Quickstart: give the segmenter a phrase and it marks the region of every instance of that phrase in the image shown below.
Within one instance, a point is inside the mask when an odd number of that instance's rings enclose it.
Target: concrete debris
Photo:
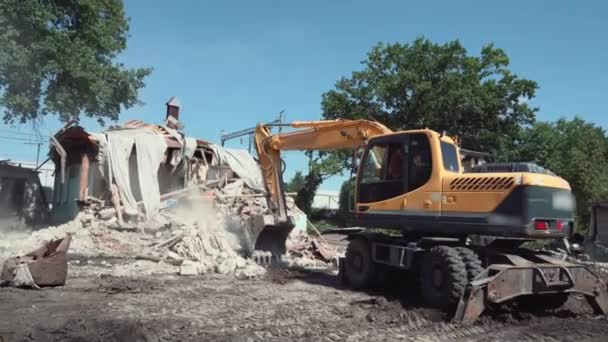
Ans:
[[[104,208],[106,209],[99,210],[97,213],[98,218],[102,219],[103,220],[107,220],[112,218],[116,216],[116,209],[114,208]],[[90,214],[85,218],[87,218],[92,215]]]
[[[263,200],[238,183],[225,191],[220,188],[215,188],[212,193],[196,191],[192,196],[181,198],[179,204],[162,211],[151,220],[137,222],[126,219],[121,225],[116,216],[116,210],[111,203],[95,198],[89,198],[76,219],[59,226],[53,226],[26,234],[22,233],[10,235],[0,241],[0,257],[22,253],[24,249],[29,249],[41,242],[68,235],[73,239],[71,252],[76,255],[88,257],[101,256],[111,258],[132,259],[131,265],[115,265],[113,273],[141,273],[152,274],[173,266],[173,272],[183,275],[196,275],[210,273],[231,274],[240,279],[247,279],[261,276],[265,273],[265,269],[246,257],[252,242],[248,238],[246,226],[252,222],[251,217],[268,211]],[[232,189],[236,189],[247,196],[241,197]]]
[[[189,276],[194,276],[200,274],[199,267],[200,266],[193,261],[189,260],[185,260],[180,266],[179,269],[179,273],[180,275]]]
[[[304,267],[321,263],[337,265],[337,261],[339,257],[343,256],[343,252],[331,247],[322,237],[323,236],[316,237],[300,232],[293,232],[287,241],[287,249],[288,253],[291,258],[291,263],[295,266]]]
[[[27,264],[28,263],[23,263],[16,266],[13,271],[14,275],[13,279],[8,284],[13,287],[26,288],[41,289],[35,282]]]
[[[237,267],[235,273],[235,277],[240,280],[256,278],[260,277],[266,273],[266,269],[258,264],[249,261],[242,267]]]
[[[236,262],[233,258],[228,258],[221,260],[215,267],[215,271],[220,274],[225,274],[232,273],[236,268],[237,267]]]

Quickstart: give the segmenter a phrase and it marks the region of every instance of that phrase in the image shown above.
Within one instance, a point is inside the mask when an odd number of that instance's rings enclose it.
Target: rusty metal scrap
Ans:
[[[46,242],[39,248],[29,253],[6,260],[0,274],[0,283],[12,283],[15,279],[17,272],[27,267],[32,280],[31,287],[57,286],[65,284],[67,276],[67,259],[66,255],[71,241],[71,235],[64,238]]]

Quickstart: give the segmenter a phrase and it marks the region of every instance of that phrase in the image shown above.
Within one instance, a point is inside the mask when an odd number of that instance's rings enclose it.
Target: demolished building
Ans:
[[[238,177],[244,179],[252,189],[261,190],[262,184],[253,170],[247,170],[255,162],[249,155],[249,160],[243,155],[233,155],[238,152],[230,152],[203,140],[186,136],[182,130],[183,126],[179,121],[179,105],[174,97],[167,104],[166,122],[162,125],[149,124],[139,120],[132,120],[120,125],[113,126],[100,133],[87,132],[83,127],[70,123],[54,135],[51,139],[50,157],[56,165],[56,176],[52,215],[53,221],[59,223],[74,219],[88,198],[111,201],[122,214],[117,217],[144,215],[149,218],[159,209],[160,202],[176,191],[207,181]],[[241,172],[238,176],[234,174],[234,168]]]
[[[179,121],[180,109],[176,99],[172,98],[167,104],[165,123],[161,125],[149,124],[139,120],[132,120],[120,125],[112,126],[100,133],[89,132],[75,123],[69,123],[51,138],[51,150],[48,157],[55,162],[55,184],[51,217],[54,224],[60,224],[69,221],[88,208],[95,207],[94,216],[115,217],[119,226],[132,227],[150,220],[162,210],[181,200],[204,201],[233,206],[252,231],[240,235],[250,235],[247,249],[251,252],[264,222],[264,215],[269,214],[262,177],[258,164],[247,151],[224,148],[204,140],[186,136],[183,131],[184,125]],[[292,216],[306,216],[293,205],[291,212]],[[298,229],[306,230],[306,220],[294,218],[294,222],[303,222]]]
[[[186,136],[179,130],[182,126],[179,122],[179,106],[174,98],[167,103],[167,117],[164,125],[151,125],[138,120],[132,120],[118,126],[113,126],[101,133],[87,132],[83,127],[70,123],[51,138],[51,146],[50,156],[56,166],[52,218],[55,223],[61,223],[74,219],[88,198],[112,201],[120,213],[119,220],[124,215],[137,215],[143,208],[143,213],[149,216],[158,209],[162,196],[207,178],[209,167],[213,162],[213,151],[208,142]]]

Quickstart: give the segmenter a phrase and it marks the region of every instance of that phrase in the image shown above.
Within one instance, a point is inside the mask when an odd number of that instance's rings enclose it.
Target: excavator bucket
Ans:
[[[474,280],[469,283],[459,303],[453,321],[458,322],[471,322],[476,320],[485,310],[489,306],[506,302],[522,296],[535,296],[549,298],[553,294],[563,294],[578,293],[584,295],[596,314],[608,315],[608,294],[605,282],[597,275],[585,266],[553,258],[546,255],[535,256],[543,259],[544,263],[526,263],[524,259],[518,256],[510,255],[509,259],[516,260],[516,265],[496,264],[490,266]]]
[[[267,263],[280,260],[281,256],[286,253],[286,243],[288,236],[294,227],[293,222],[278,223],[274,216],[270,215],[260,215],[252,218],[253,222],[250,226],[249,237],[249,254],[260,263]]]

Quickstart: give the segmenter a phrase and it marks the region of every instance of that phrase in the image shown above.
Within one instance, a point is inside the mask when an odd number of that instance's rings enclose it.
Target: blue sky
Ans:
[[[366,53],[377,42],[408,42],[422,35],[438,43],[459,39],[471,54],[478,54],[483,45],[491,42],[505,50],[511,59],[511,69],[519,75],[538,81],[540,88],[532,104],[541,108],[537,117],[542,120],[554,120],[562,116],[571,117],[577,114],[608,129],[606,98],[608,94],[608,3],[600,1],[338,1],[155,1],[127,0],[124,5],[131,20],[131,38],[120,60],[129,66],[151,66],[154,70],[141,94],[144,105],[126,111],[120,121],[139,117],[149,122],[160,122],[164,117],[164,104],[170,96],[177,95],[182,105],[182,118],[188,134],[217,143],[222,130],[228,132],[252,126],[257,122],[273,120],[279,111],[285,110],[287,121],[319,119],[321,94],[332,88],[336,80],[360,68]],[[34,146],[0,139],[3,146],[0,155],[12,158],[31,159],[35,157]],[[300,152],[288,152],[286,159],[288,167],[286,180],[298,169],[306,169],[306,160]],[[42,130],[45,135],[60,127],[54,118],[48,118]],[[339,178],[322,185],[326,189],[339,189]],[[90,130],[100,129],[96,123],[84,119],[83,124]],[[31,126],[15,128],[27,136]],[[239,147],[236,140],[229,146]],[[8,134],[4,125],[0,132]]]

